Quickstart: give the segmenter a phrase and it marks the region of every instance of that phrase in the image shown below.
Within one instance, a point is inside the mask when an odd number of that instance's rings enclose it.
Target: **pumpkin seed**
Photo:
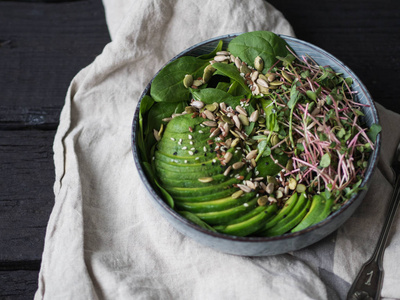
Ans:
[[[243,115],[244,114],[239,114],[238,117],[241,122],[244,126],[248,126],[250,124],[248,119],[247,116]]]
[[[233,140],[231,144],[232,149],[233,148],[237,146],[240,141],[240,140],[241,139],[237,138]],[[232,131],[231,132],[232,134]]]
[[[185,112],[189,114],[195,112],[196,111],[194,107],[190,106],[186,106],[188,107],[185,107]]]
[[[193,83],[194,86],[198,87],[202,85],[203,83],[203,81],[201,80],[194,80]]]
[[[267,82],[268,82],[268,80],[266,76],[264,74],[260,73],[259,75],[259,79],[261,79]]]
[[[267,78],[268,81],[271,82],[275,80],[276,76],[275,74],[270,74]]]
[[[277,134],[274,134],[271,138],[271,142],[272,146],[273,146],[277,145],[280,141],[280,140]]]
[[[268,198],[267,196],[263,196],[259,198],[258,198],[257,202],[259,206],[265,206],[269,201],[268,202]]]
[[[224,115],[221,117],[224,122],[230,125],[233,125],[233,123],[232,119],[227,116]]]
[[[269,85],[274,86],[280,86],[285,82],[276,80],[269,83],[271,84]]]
[[[292,77],[287,73],[284,71],[281,72],[281,73],[284,78],[290,83],[294,82],[293,81]]]
[[[193,82],[193,76],[190,74],[186,74],[183,80],[183,85],[184,83],[185,88],[188,88],[192,86]]]
[[[262,71],[264,67],[264,63],[263,59],[259,56],[258,55],[255,59],[254,64],[255,69],[260,72]]]
[[[244,194],[243,190],[240,190],[236,192],[231,195],[231,198],[236,199],[240,197]]]
[[[218,103],[216,106],[213,102],[213,104],[207,104],[205,107],[205,109],[211,112],[214,112],[219,107]]]
[[[251,71],[247,66],[246,64],[242,63],[242,64],[240,68],[240,72],[244,74],[252,73],[251,72]]]
[[[286,165],[286,169],[289,171],[292,171],[293,169],[293,160],[291,159],[289,159]]]
[[[289,180],[289,185],[288,185],[290,190],[295,190],[297,185],[297,182],[295,178],[291,177]]]

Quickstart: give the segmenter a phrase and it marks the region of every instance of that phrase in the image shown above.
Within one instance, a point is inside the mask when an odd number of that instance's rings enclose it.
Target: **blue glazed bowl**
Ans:
[[[141,99],[150,91],[151,81],[143,92],[135,112],[132,127],[132,148],[135,163],[143,183],[146,187],[153,204],[160,214],[168,220],[178,231],[199,243],[224,253],[247,256],[263,256],[280,254],[304,248],[324,238],[339,228],[358,208],[366,194],[373,173],[376,168],[381,144],[381,134],[378,135],[375,149],[371,155],[365,177],[361,185],[364,189],[354,196],[337,211],[332,214],[323,221],[313,226],[297,232],[274,237],[238,237],[212,232],[198,226],[184,218],[166,204],[159,193],[153,189],[145,173],[141,162],[140,153],[136,142]],[[357,101],[370,106],[363,107],[364,121],[369,126],[374,123],[379,124],[378,112],[369,93],[358,77],[342,62],[330,54],[318,47],[304,41],[292,37],[280,35],[299,56],[306,54],[310,56],[320,65],[330,65],[334,71],[343,73],[345,77],[352,77],[353,81],[352,89],[357,91]],[[224,43],[224,48],[235,37],[240,34],[232,34],[214,38],[200,43],[189,48],[173,58],[170,62],[182,56],[198,56],[212,51],[221,39]]]

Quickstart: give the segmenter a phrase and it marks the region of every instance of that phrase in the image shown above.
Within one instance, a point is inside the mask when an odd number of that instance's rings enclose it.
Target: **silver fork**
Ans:
[[[397,148],[395,156],[392,163],[392,168],[395,174],[395,182],[394,189],[388,210],[386,219],[381,232],[380,236],[373,254],[369,260],[363,265],[358,275],[352,285],[348,293],[347,298],[349,300],[359,300],[364,299],[366,300],[379,299],[383,281],[383,276],[384,272],[382,266],[383,256],[389,232],[398,208],[400,200],[400,143]]]

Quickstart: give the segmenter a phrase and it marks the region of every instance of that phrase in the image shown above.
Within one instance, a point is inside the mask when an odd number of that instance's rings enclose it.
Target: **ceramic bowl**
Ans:
[[[377,138],[376,147],[370,158],[369,165],[362,183],[363,190],[349,200],[337,211],[333,213],[322,222],[298,232],[286,234],[274,237],[240,237],[211,232],[196,225],[181,216],[167,205],[158,192],[154,190],[143,169],[139,151],[136,144],[140,101],[150,90],[151,81],[142,93],[134,115],[132,130],[132,148],[135,163],[141,178],[150,196],[149,198],[160,214],[168,220],[179,232],[201,244],[221,252],[235,255],[250,256],[263,256],[279,254],[301,249],[315,243],[338,229],[357,209],[365,196],[373,173],[376,168],[381,141],[380,133]],[[379,123],[377,110],[369,93],[358,77],[342,62],[322,49],[307,42],[291,37],[281,35],[298,55],[308,54],[320,65],[329,65],[337,72],[343,73],[345,77],[352,77],[353,81],[352,89],[357,91],[357,101],[370,106],[363,109],[365,123],[369,126],[374,123]],[[171,60],[172,61],[182,56],[196,56],[211,52],[221,39],[224,43],[224,48],[235,37],[240,34],[232,34],[214,38],[200,43],[185,50]]]

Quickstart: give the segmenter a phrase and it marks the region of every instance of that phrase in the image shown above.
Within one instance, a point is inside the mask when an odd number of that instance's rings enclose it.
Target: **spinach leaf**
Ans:
[[[213,66],[219,73],[224,75],[238,82],[243,88],[246,92],[246,93],[250,93],[251,92],[249,88],[245,82],[243,77],[240,76],[240,72],[238,70],[235,65],[231,64],[218,63],[214,63]]]
[[[245,89],[244,89],[242,85],[240,85],[238,81],[233,81],[229,88],[228,93],[234,96],[244,95],[248,94],[248,91]]]
[[[186,102],[180,102],[176,103],[172,102],[158,102],[153,105],[149,111],[147,117],[146,131],[145,138],[144,143],[145,141],[145,149],[149,154],[150,152],[149,150],[156,142],[153,132],[153,129],[159,130],[162,123],[166,123],[161,120],[168,117],[175,113],[179,113],[183,112],[187,104]]]
[[[268,31],[255,31],[253,32],[244,33],[233,39],[228,45],[228,49],[234,56],[238,56],[241,60],[247,63],[248,65],[253,66],[255,58],[259,56],[264,60],[264,66],[263,73],[266,73],[271,66],[277,61],[276,56],[285,57],[290,53],[286,48],[287,44],[280,36]]]
[[[203,89],[191,89],[192,95],[194,99],[204,102],[206,104],[210,104],[214,102],[215,102],[219,103],[224,102],[229,106],[235,107],[235,106],[239,104],[241,98],[242,100],[243,96],[233,96],[227,92],[223,91],[219,89],[207,88]]]
[[[279,165],[275,163],[273,159],[269,156],[265,156],[267,157],[261,157],[258,162],[256,167],[255,170],[259,172],[259,176],[274,176],[278,174],[282,169]],[[285,154],[281,154],[283,155],[276,155],[273,157],[277,160],[280,165],[285,166],[290,158]]]
[[[211,52],[207,54],[205,54],[198,56],[198,58],[203,59],[208,59],[206,60],[213,59],[215,57],[217,52],[222,50],[223,45],[223,41],[221,40],[220,40],[215,49]]]
[[[220,81],[222,82],[218,82],[217,86],[214,88],[221,90],[226,91],[224,92],[228,91],[229,88],[231,84],[228,82],[224,82]]]
[[[156,102],[180,102],[189,100],[190,96],[190,91],[183,84],[183,80],[186,74],[191,74],[195,78],[202,77],[204,69],[209,63],[208,60],[201,59],[194,57],[187,56],[185,57],[181,57],[165,66],[155,77],[151,85],[150,94]]]
[[[149,161],[147,154],[148,153],[146,150],[144,140],[144,134],[143,117],[146,113],[152,106],[154,103],[154,101],[150,96],[146,95],[142,98],[140,105],[139,112],[139,127],[138,138],[137,140],[140,153],[144,161]]]

